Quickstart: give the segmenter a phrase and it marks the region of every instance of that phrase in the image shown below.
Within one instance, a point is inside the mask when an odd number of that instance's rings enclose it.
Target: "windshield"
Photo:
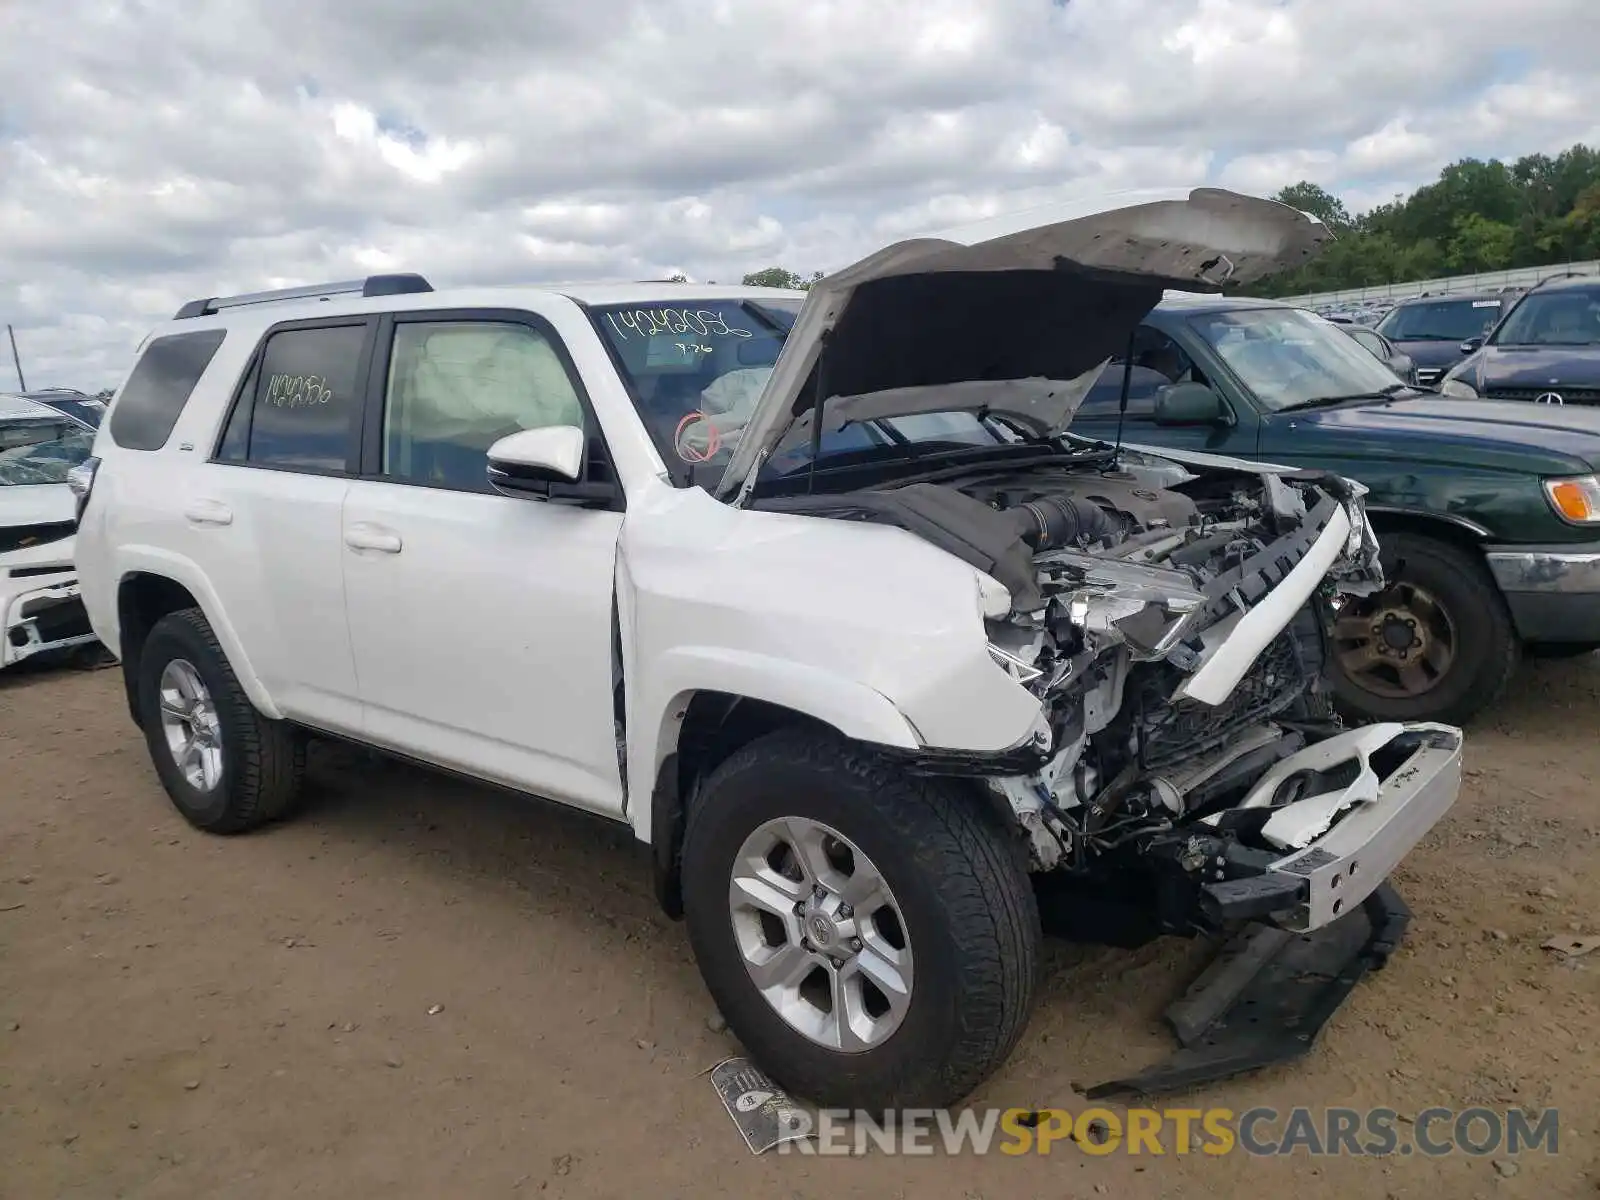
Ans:
[[[678,482],[710,487],[718,481],[761,394],[801,306],[800,299],[762,298],[756,299],[685,300],[679,303],[592,306],[590,315],[619,367],[643,422]],[[966,412],[924,414],[858,423],[824,431],[818,462],[830,456],[927,445],[994,445],[1016,440],[1008,430]],[[810,463],[810,442],[804,438],[783,443],[763,468],[764,477],[782,476]]]
[[[0,486],[55,484],[64,483],[71,468],[84,461],[90,454],[95,434],[73,420],[30,419],[0,422]]]
[[[1507,346],[1591,345],[1600,344],[1600,284],[1592,288],[1568,289],[1527,295],[1511,312],[1492,340],[1496,345]]]
[[[1311,313],[1292,308],[1263,308],[1216,312],[1192,317],[1189,323],[1267,409],[1278,410],[1334,398],[1383,395],[1401,385],[1396,375],[1335,325]]]
[[[1377,327],[1379,332],[1394,341],[1416,341],[1429,340],[1458,342],[1483,335],[1501,315],[1502,303],[1499,299],[1461,299],[1420,302],[1396,307]]]

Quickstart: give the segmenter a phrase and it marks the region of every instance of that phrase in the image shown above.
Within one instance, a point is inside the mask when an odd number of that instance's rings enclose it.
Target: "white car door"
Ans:
[[[359,317],[285,322],[271,328],[248,366],[213,458],[174,476],[186,522],[183,550],[203,568],[256,673],[284,716],[334,733],[359,734],[362,711],[344,606],[341,512],[358,449],[365,377],[378,320]]]
[[[589,809],[619,815],[624,801],[617,746],[612,616],[615,560],[623,513],[501,495],[488,487],[486,450],[496,439],[521,429],[573,424],[584,428],[596,460],[604,462],[604,444],[559,337],[547,323],[528,313],[475,311],[398,314],[382,325],[369,397],[361,477],[352,482],[343,509],[344,573],[347,609],[368,739],[441,765]]]

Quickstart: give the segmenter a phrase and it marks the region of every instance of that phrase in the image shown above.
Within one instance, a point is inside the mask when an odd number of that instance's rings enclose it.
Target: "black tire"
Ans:
[[[1384,596],[1394,598],[1413,586],[1431,595],[1453,629],[1454,657],[1428,690],[1412,695],[1385,695],[1364,684],[1360,674],[1347,670],[1340,651],[1353,644],[1339,638],[1340,624],[1350,612],[1362,612],[1384,602],[1367,597],[1341,612],[1330,646],[1330,675],[1341,709],[1351,716],[1386,721],[1437,721],[1462,725],[1499,700],[1520,663],[1521,645],[1501,594],[1478,556],[1451,543],[1408,533],[1380,534],[1382,562],[1387,583]]]
[[[739,750],[710,774],[689,815],[682,856],[684,904],[691,941],[706,984],[733,1032],[760,1065],[791,1093],[827,1106],[871,1109],[947,1106],[965,1097],[1009,1057],[1031,1013],[1041,933],[1037,904],[1026,872],[1022,847],[981,797],[945,782],[912,775],[842,738],[787,729],[762,737]],[[729,902],[731,871],[744,840],[767,821],[780,817],[808,818],[834,828],[871,860],[893,893],[903,916],[914,968],[910,999],[900,1025],[876,1047],[847,1054],[821,1045],[795,1030],[755,988],[736,940]]]
[[[173,804],[190,824],[211,833],[230,834],[250,830],[286,814],[301,791],[305,769],[304,736],[285,723],[264,718],[248,699],[200,608],[189,608],[162,617],[151,630],[141,652],[138,677],[139,707],[151,759]],[[178,659],[191,664],[214,702],[221,739],[221,781],[209,791],[193,786],[181,771],[162,731],[160,683],[167,665]]]
[[[1534,659],[1560,660],[1581,657],[1600,650],[1600,644],[1594,643],[1541,642],[1525,644],[1523,650],[1525,656]]]

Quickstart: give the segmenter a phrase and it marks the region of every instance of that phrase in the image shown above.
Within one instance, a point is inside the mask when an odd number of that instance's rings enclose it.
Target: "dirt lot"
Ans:
[[[1389,1106],[1410,1115],[1430,1106],[1560,1106],[1560,1156],[1330,1159],[1091,1157],[1070,1144],[1045,1158],[751,1158],[699,1073],[737,1047],[717,1031],[682,929],[654,911],[643,859],[623,831],[341,749],[315,756],[316,799],[297,822],[231,841],[192,832],[167,804],[121,702],[118,672],[33,672],[0,680],[0,1189],[3,1197],[392,1197],[649,1196],[894,1197],[1228,1196],[1291,1184],[1296,1197],[1564,1197],[1596,1194],[1600,1133],[1600,954],[1564,962],[1539,944],[1555,932],[1600,932],[1600,808],[1590,781],[1600,775],[1600,662],[1535,663],[1493,725],[1472,731],[1464,797],[1397,880],[1418,915],[1403,953],[1358,990],[1307,1062],[1210,1089],[1188,1104]],[[1167,1046],[1156,1017],[1195,955],[1176,942],[1134,954],[1051,946],[1041,1005],[1017,1055],[974,1104],[1084,1107],[1071,1088],[1152,1059]]]

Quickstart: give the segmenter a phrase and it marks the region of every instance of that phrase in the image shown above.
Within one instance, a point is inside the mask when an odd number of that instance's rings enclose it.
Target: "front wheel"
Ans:
[[[840,738],[782,730],[750,743],[712,772],[690,812],[683,850],[684,907],[695,954],[708,987],[731,1028],[759,1064],[791,1092],[827,1106],[870,1109],[947,1106],[966,1096],[1010,1055],[1031,1010],[1040,934],[1037,908],[1018,844],[977,795],[899,770]]]
[[[1341,708],[1352,715],[1386,721],[1439,721],[1462,725],[1501,697],[1519,662],[1521,647],[1502,596],[1478,556],[1452,544],[1412,534],[1380,534],[1386,587],[1375,595],[1347,600],[1335,613],[1330,649],[1332,682]]]

